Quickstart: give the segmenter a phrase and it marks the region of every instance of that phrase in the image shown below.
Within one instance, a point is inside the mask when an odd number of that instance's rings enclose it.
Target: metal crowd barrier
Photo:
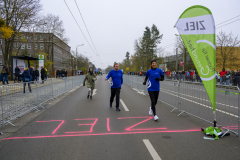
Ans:
[[[196,82],[185,81],[170,80],[160,81],[160,89],[159,100],[162,102],[174,108],[171,112],[179,112],[178,117],[184,114],[189,116],[193,116],[202,120],[209,123],[213,124],[213,110],[209,99],[206,91],[202,83]],[[231,132],[238,136],[240,135],[240,89],[236,86],[232,86],[216,85],[216,105],[217,125],[222,127],[226,132]],[[127,75],[123,75],[124,83],[125,83],[140,91],[141,91],[145,94],[148,94],[147,85],[143,85],[144,77]]]
[[[25,92],[24,94],[23,91],[23,87],[24,83],[19,83],[7,85],[2,85],[0,88],[1,95],[0,102],[1,106],[0,111],[1,116],[0,120],[0,128],[4,127],[6,124],[10,124],[14,126],[16,126],[11,122],[14,120],[34,110],[39,111],[39,107],[45,108],[42,105],[42,104],[63,94],[73,89],[82,84],[85,77],[86,76],[83,75],[79,76],[69,77],[66,79],[47,79],[44,83],[34,82],[29,82],[29,83],[31,87],[31,94],[28,87],[28,82],[26,83]]]

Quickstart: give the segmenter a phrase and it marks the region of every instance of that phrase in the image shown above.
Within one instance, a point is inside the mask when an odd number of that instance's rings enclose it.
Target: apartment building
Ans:
[[[13,47],[13,56],[27,55],[28,56],[34,57],[38,57],[38,54],[42,54],[42,53],[46,54],[45,57],[45,63],[47,63],[47,60],[54,63],[49,67],[49,73],[53,75],[54,77],[56,69],[57,70],[65,69],[67,70],[71,70],[72,68],[72,58],[73,58],[70,52],[71,51],[71,47],[66,43],[52,33],[26,32],[22,32],[17,36],[15,37]],[[5,47],[5,43],[3,38],[1,36],[0,41],[0,65],[4,64],[3,51],[4,53]]]

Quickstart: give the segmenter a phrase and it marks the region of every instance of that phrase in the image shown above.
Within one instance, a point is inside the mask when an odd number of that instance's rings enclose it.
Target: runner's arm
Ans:
[[[146,85],[146,83],[148,79],[147,75],[144,80],[143,85]]]

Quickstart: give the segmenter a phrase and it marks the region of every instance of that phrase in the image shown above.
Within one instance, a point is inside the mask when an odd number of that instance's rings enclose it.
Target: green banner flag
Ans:
[[[216,75],[216,57],[215,34],[215,23],[211,11],[207,8],[203,6],[196,5],[189,8],[185,10],[179,18],[175,26],[177,28],[180,35],[197,70],[209,97],[214,111],[215,116],[216,104]],[[213,118],[216,119],[216,117]]]

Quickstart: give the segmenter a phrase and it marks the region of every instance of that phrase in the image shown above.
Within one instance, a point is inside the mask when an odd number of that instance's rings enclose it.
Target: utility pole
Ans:
[[[178,48],[176,48],[176,71],[178,71]]]

